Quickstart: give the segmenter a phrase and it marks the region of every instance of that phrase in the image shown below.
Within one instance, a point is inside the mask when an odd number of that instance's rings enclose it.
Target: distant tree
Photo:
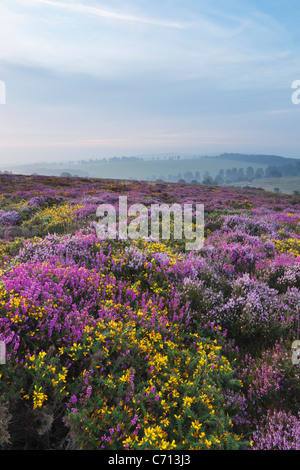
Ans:
[[[216,176],[214,180],[215,184],[224,184],[225,180],[225,174],[224,170],[220,170],[218,174]]]
[[[265,173],[265,177],[267,178],[280,177],[282,176],[282,172],[279,169],[279,168],[274,165],[270,165],[266,168]]]
[[[231,183],[232,181],[232,170],[230,169],[226,169],[225,174],[225,182],[227,183]]]
[[[208,185],[213,184],[213,179],[209,173],[208,171],[205,171],[202,183]]]
[[[225,182],[226,176],[225,178],[225,173],[224,169],[220,169],[217,175],[217,179],[221,181],[223,183]]]
[[[238,172],[236,167],[232,168],[232,170],[231,175],[233,180],[237,181],[238,179]]]
[[[238,173],[238,177],[239,181],[244,181],[246,180],[246,176],[244,172],[244,169],[243,168],[239,168]]]
[[[213,184],[220,185],[224,183],[224,178],[219,174],[217,175],[216,176],[213,181],[215,183]]]
[[[195,174],[195,179],[198,181],[200,181],[200,177],[201,179],[199,171],[196,171]]]
[[[191,182],[194,177],[193,173],[190,171],[186,171],[188,172],[185,172],[183,176],[184,178],[187,182]]]
[[[254,174],[254,170],[252,166],[249,166],[246,170],[246,177],[251,180],[252,178],[253,180]]]
[[[62,172],[60,176],[63,177],[71,177],[72,175],[70,173],[66,172]]]
[[[280,193],[281,192],[279,188],[275,187],[274,190],[275,193]]]
[[[257,168],[254,175],[254,179],[260,179],[264,177],[264,170],[262,168],[258,168],[258,170]]]

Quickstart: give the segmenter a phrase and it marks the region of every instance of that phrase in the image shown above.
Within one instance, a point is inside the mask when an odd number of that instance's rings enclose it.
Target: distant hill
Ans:
[[[300,161],[300,159],[289,158],[276,155],[258,155],[231,153],[226,153],[216,156],[209,158],[240,161],[245,162],[262,164],[267,165],[272,165],[281,166],[290,163],[294,164],[298,161]]]
[[[9,171],[15,174],[36,174],[48,176],[70,176],[118,179],[177,182],[192,182],[217,185],[248,182],[254,179],[300,176],[300,159],[287,158],[276,155],[257,155],[234,153],[224,153],[218,156],[182,155],[156,155],[150,156],[114,157],[102,159],[92,159],[63,162],[42,162],[34,164],[25,164],[13,167],[8,165],[2,171]]]

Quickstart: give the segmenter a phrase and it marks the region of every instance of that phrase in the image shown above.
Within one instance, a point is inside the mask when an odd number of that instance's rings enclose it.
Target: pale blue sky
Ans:
[[[5,81],[7,94],[6,105],[0,105],[0,164],[66,160],[157,153],[217,154],[222,152],[269,153],[300,158],[299,144],[300,106],[292,103],[292,82],[300,79],[300,0],[254,0],[105,0],[0,0],[0,80]]]

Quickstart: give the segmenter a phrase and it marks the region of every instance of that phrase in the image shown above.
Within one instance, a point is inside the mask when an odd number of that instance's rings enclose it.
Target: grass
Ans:
[[[262,188],[266,191],[270,191],[274,192],[274,189],[277,188],[279,189],[281,193],[292,194],[296,191],[300,191],[300,176],[296,177],[288,177],[274,178],[262,179],[252,180],[250,184],[254,187]],[[232,186],[236,186],[243,187],[247,185],[246,181],[239,183],[233,183]]]

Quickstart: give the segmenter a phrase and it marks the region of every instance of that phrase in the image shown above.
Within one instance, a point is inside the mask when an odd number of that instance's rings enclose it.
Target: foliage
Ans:
[[[265,192],[197,186],[133,182],[129,184],[104,180],[0,175],[1,189],[0,238],[0,340],[6,344],[6,363],[0,365],[0,413],[3,417],[0,435],[2,448],[59,449],[220,449],[297,448],[299,401],[299,367],[291,361],[291,344],[298,337],[300,288],[299,239],[300,202],[284,194],[272,198]],[[117,208],[119,194],[128,196],[128,204],[140,202],[148,206],[153,203],[205,203],[205,244],[199,252],[186,252],[183,240],[100,240],[95,232],[96,210],[100,203],[110,203]]]

